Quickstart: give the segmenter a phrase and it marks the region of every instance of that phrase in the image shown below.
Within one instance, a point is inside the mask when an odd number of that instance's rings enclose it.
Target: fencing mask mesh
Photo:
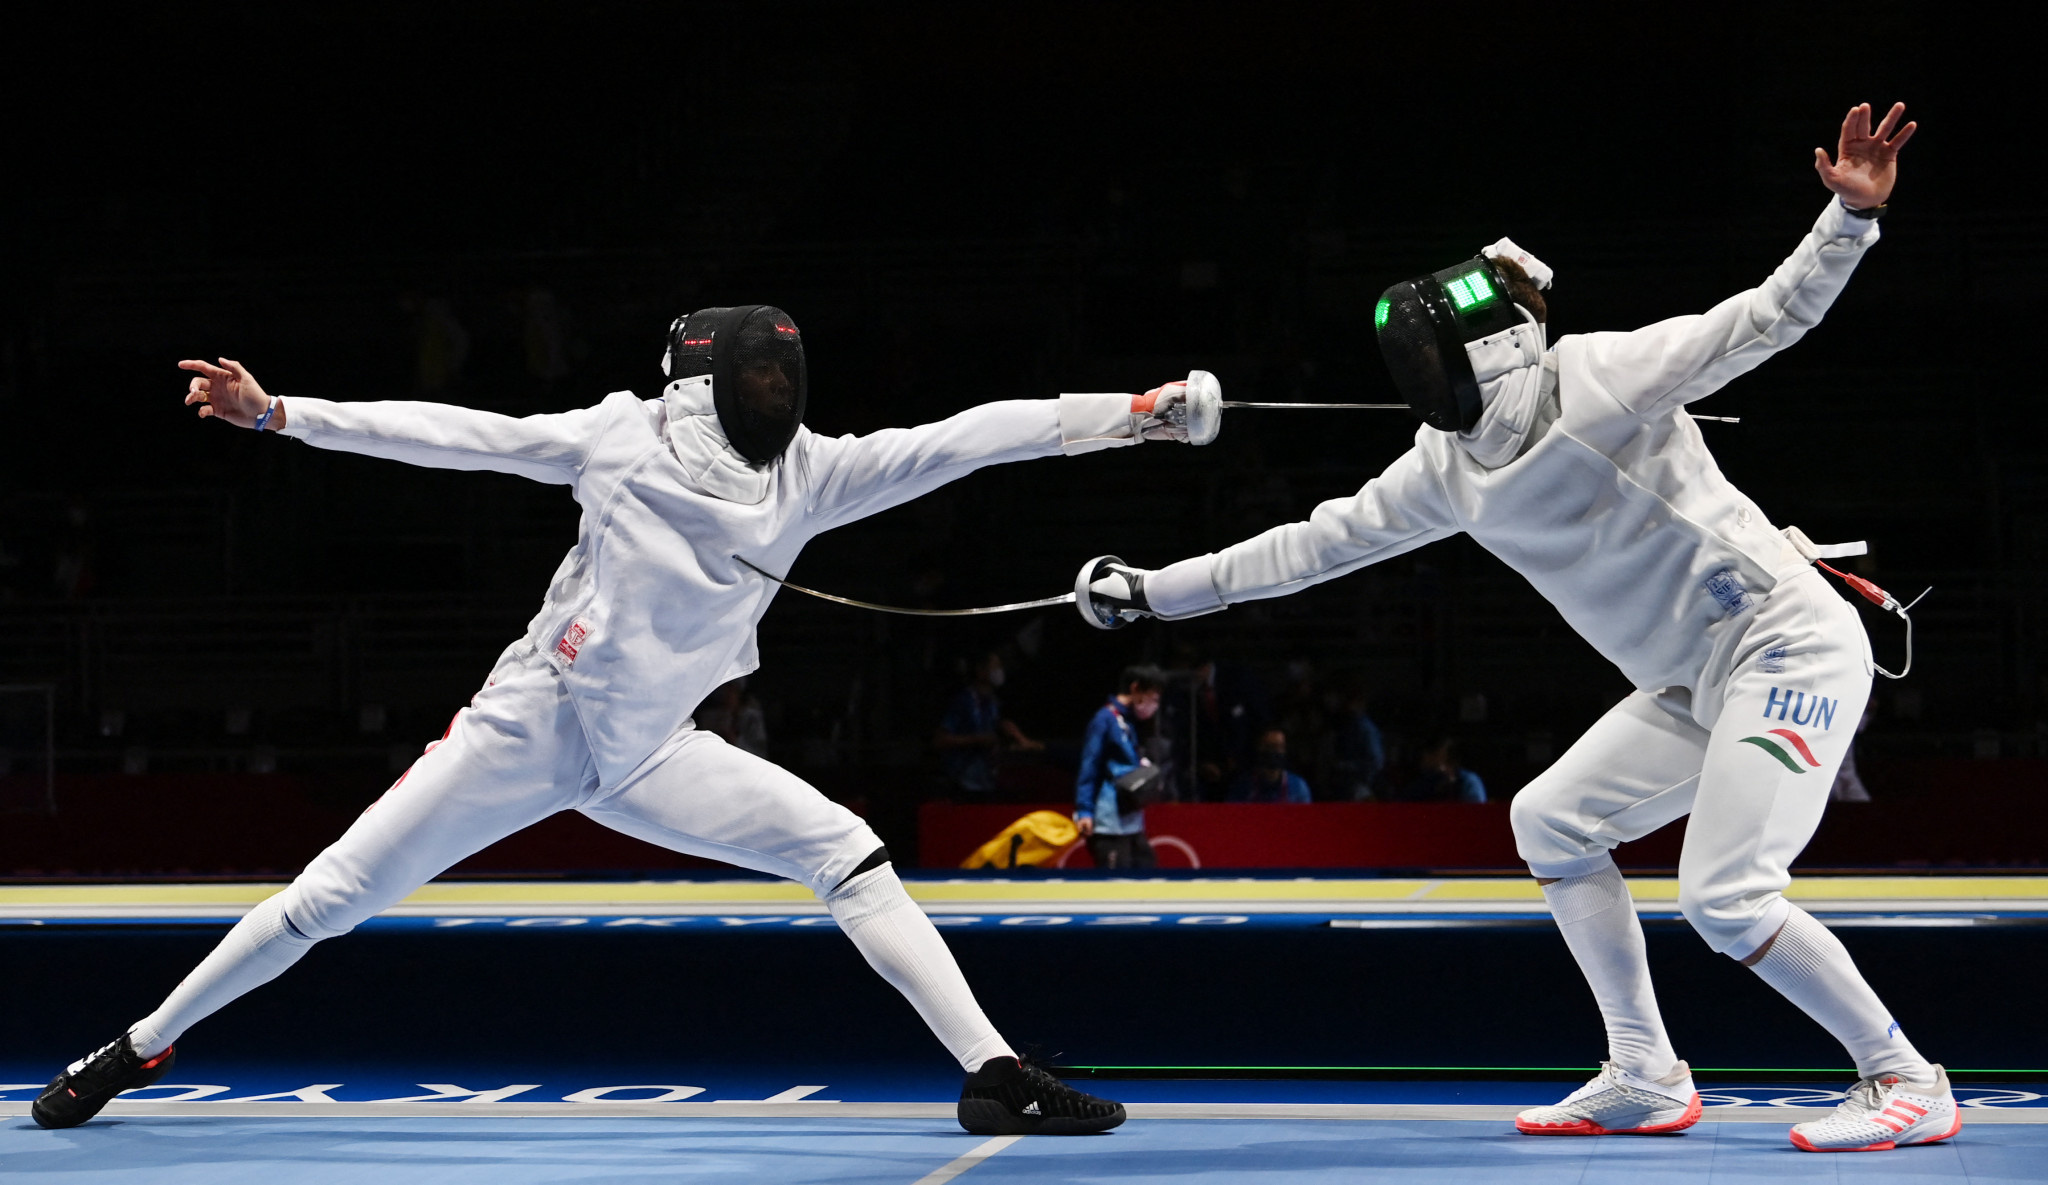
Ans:
[[[672,379],[711,375],[713,399],[720,425],[733,448],[752,463],[772,461],[788,446],[803,418],[807,400],[807,374],[800,332],[787,314],[771,305],[706,308],[679,319],[671,326],[664,370]]]
[[[1469,431],[1478,421],[1484,408],[1465,344],[1522,324],[1504,275],[1490,259],[1481,256],[1434,273],[1398,283],[1384,292],[1375,310],[1375,326],[1382,353],[1394,381],[1413,413],[1432,427],[1451,432]]]

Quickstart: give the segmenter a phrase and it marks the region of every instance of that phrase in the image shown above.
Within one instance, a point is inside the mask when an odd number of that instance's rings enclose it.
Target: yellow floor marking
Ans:
[[[204,905],[213,904],[254,905],[284,888],[284,883],[233,883],[229,884],[129,884],[30,886],[0,886],[0,906],[83,905]]]
[[[1016,882],[906,882],[906,887],[916,901],[932,903],[1031,901],[1036,902],[1083,901],[1260,901],[1333,900],[1388,901],[1410,898],[1424,881],[1345,879],[1299,881],[1219,879],[1207,880]]]
[[[810,890],[793,882],[730,881],[720,882],[439,882],[427,884],[404,900],[407,905],[534,903],[559,904],[623,903],[630,904],[757,902],[811,904],[818,900]]]
[[[1787,895],[1795,899],[1820,898],[1839,900],[1890,899],[1897,900],[1932,900],[2031,899],[2048,900],[2048,877],[1797,877]]]
[[[1432,882],[1432,887],[1417,899],[1430,902],[1457,901],[1526,901],[1543,899],[1542,891],[1533,878],[1519,877],[1515,878],[1497,878],[1445,879]],[[1631,882],[1632,887],[1641,882]]]
[[[1407,902],[1437,904],[1530,903],[1542,900],[1541,888],[1530,878],[1259,880],[1220,877],[1200,880],[910,881],[906,885],[914,900],[942,907],[1116,903],[1199,904],[1205,902],[1280,905],[1296,902],[1335,907]],[[401,903],[410,908],[501,906],[760,906],[790,908],[815,906],[818,900],[807,888],[790,882],[742,881],[630,882],[514,881],[453,881],[428,884]],[[1793,900],[1840,902],[2048,902],[2048,876],[1978,877],[1797,877],[1787,893]],[[203,884],[0,885],[0,909],[198,907],[247,908],[285,887],[280,883],[215,883]],[[1637,902],[1665,904],[1678,899],[1676,879],[1641,877],[1628,881]]]

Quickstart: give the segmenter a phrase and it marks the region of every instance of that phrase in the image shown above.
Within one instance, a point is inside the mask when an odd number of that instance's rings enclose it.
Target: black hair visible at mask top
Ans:
[[[1510,292],[1507,280],[1491,259],[1480,257],[1394,285],[1385,291],[1375,311],[1376,330],[1383,356],[1396,386],[1416,416],[1432,427],[1451,432],[1465,432],[1477,424],[1484,406],[1465,345],[1524,323]],[[1469,276],[1490,286],[1490,292],[1475,301]],[[1453,288],[1466,298],[1463,306],[1452,297]]]
[[[672,379],[711,375],[715,410],[730,445],[746,459],[756,463],[771,461],[785,450],[802,421],[807,405],[807,373],[800,332],[786,313],[771,305],[705,308],[680,319],[670,327],[669,374]]]

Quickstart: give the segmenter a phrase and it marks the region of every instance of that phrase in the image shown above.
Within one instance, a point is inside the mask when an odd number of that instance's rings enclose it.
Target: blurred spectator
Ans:
[[[1399,797],[1405,801],[1443,801],[1481,803],[1487,801],[1486,791],[1480,778],[1459,763],[1455,741],[1447,736],[1422,753],[1418,763],[1417,773]]]
[[[1831,788],[1829,797],[1832,801],[1869,802],[1871,797],[1858,772],[1856,762],[1856,747],[1861,735],[1871,723],[1874,707],[1874,699],[1867,702]]]
[[[1333,728],[1332,745],[1332,797],[1341,800],[1363,801],[1372,799],[1379,792],[1381,776],[1385,766],[1385,747],[1381,730],[1367,712],[1368,700],[1364,691],[1354,686],[1347,691]]]
[[[1194,666],[1191,672],[1196,684],[1193,697],[1194,733],[1181,739],[1192,744],[1196,766],[1191,783],[1183,788],[1183,797],[1192,801],[1221,801],[1234,775],[1250,766],[1258,734],[1275,723],[1272,704],[1263,684],[1250,669],[1238,664],[1223,664],[1209,658]]]
[[[522,341],[527,372],[548,388],[569,374],[572,348],[569,312],[562,301],[548,288],[533,284],[513,298],[522,321]]]
[[[91,512],[83,500],[74,500],[67,509],[64,528],[60,530],[52,576],[52,582],[58,595],[66,599],[80,599],[89,595],[97,582],[96,544]]]
[[[1289,803],[1309,803],[1312,798],[1308,782],[1287,768],[1287,738],[1283,729],[1267,729],[1261,736],[1255,751],[1253,768],[1240,773],[1232,785],[1229,795],[1230,802]]]
[[[1015,723],[1003,717],[996,690],[1004,684],[1005,673],[999,653],[989,652],[974,666],[968,683],[956,693],[940,723],[933,742],[940,754],[945,774],[954,787],[968,794],[987,795],[996,789],[996,769],[1006,741],[1011,749],[1027,751],[1043,749],[1043,744],[1026,736]]]
[[[1173,774],[1176,797],[1184,801],[1217,801],[1223,799],[1226,783],[1223,723],[1216,684],[1216,663],[1202,659],[1192,646],[1182,642],[1174,648],[1174,671],[1169,673],[1169,684],[1163,694],[1158,733],[1171,738],[1178,756]]]
[[[1255,737],[1253,759],[1256,764],[1256,746],[1266,727],[1277,727],[1288,736],[1294,768],[1308,771],[1328,790],[1331,749],[1329,723],[1331,703],[1326,704],[1313,663],[1304,657],[1289,661],[1286,667],[1287,688],[1278,699],[1276,717],[1262,722],[1259,737]]]
[[[722,684],[699,708],[694,717],[699,730],[715,733],[734,746],[760,757],[767,758],[767,741],[764,712],[757,698],[746,692],[746,679],[742,677]]]
[[[470,336],[445,299],[409,292],[400,298],[400,309],[412,318],[416,344],[416,389],[421,393],[434,394],[446,391],[456,382],[466,362],[470,347]]]
[[[1130,792],[1119,792],[1118,780],[1149,766],[1140,755],[1135,722],[1151,720],[1159,710],[1162,676],[1151,668],[1131,667],[1120,674],[1117,691],[1089,722],[1077,775],[1074,820],[1098,869],[1152,868],[1154,853],[1145,836],[1142,804]]]

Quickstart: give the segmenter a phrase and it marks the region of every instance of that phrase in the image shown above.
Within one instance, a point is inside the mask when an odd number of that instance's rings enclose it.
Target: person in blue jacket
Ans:
[[[1416,774],[1399,798],[1408,801],[1447,801],[1469,803],[1485,803],[1488,798],[1483,782],[1478,775],[1462,766],[1454,738],[1444,737],[1420,755]]]
[[[1126,813],[1118,810],[1116,779],[1146,764],[1139,751],[1135,722],[1152,719],[1159,709],[1162,676],[1150,667],[1128,667],[1120,674],[1117,691],[1089,722],[1077,774],[1075,822],[1098,869],[1151,868],[1155,857],[1145,835],[1142,807]]]
[[[1310,788],[1303,778],[1287,768],[1286,733],[1279,728],[1269,728],[1260,735],[1252,768],[1239,774],[1230,789],[1228,801],[1266,803],[1309,803],[1312,799]]]

